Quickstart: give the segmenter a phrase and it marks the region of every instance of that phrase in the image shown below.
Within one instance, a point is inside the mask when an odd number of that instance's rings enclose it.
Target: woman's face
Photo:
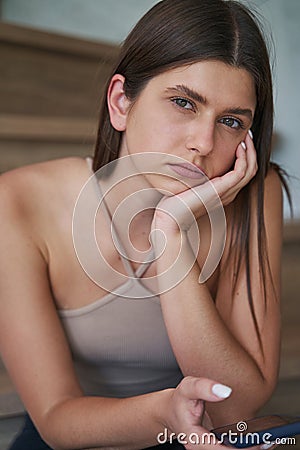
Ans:
[[[139,153],[152,152],[163,154],[161,158],[154,158],[159,167],[153,169],[172,175],[172,165],[173,157],[179,157],[199,167],[206,175],[210,179],[224,174],[231,168],[235,160],[235,154],[237,147],[245,138],[247,132],[252,124],[256,103],[255,85],[251,75],[246,70],[235,68],[218,61],[203,61],[167,71],[151,79],[128,111],[124,133],[120,152],[120,156]],[[197,179],[191,178],[189,184],[197,185]],[[185,178],[184,170],[179,176]]]

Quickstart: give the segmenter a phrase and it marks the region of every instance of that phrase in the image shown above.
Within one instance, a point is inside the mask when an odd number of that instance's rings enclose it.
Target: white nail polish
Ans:
[[[248,133],[251,139],[253,139],[253,134],[250,128],[248,131]]]
[[[213,394],[214,394],[220,398],[222,398],[224,399],[229,397],[232,391],[233,390],[229,387],[225,385],[221,384],[215,384],[214,386],[213,384],[212,390]]]
[[[261,445],[260,449],[262,450],[266,450],[270,448],[274,445],[274,442],[270,442],[272,443],[266,443]]]
[[[247,149],[246,145],[244,141],[242,141],[241,144],[242,147],[245,151]]]

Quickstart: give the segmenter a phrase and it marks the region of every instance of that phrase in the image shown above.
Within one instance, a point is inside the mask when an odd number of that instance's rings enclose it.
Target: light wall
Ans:
[[[4,20],[40,28],[98,40],[119,43],[125,38],[129,31],[143,14],[158,1],[156,0],[2,0],[2,14]]]
[[[269,0],[263,4],[261,8],[264,15],[268,20],[271,27],[276,51],[276,55],[274,75],[275,101],[275,130],[278,135],[278,142],[274,154],[273,159],[281,164],[293,178],[291,178],[291,185],[293,193],[293,200],[296,218],[300,219],[300,148],[298,131],[300,131],[300,93],[299,84],[300,62],[300,0]],[[285,216],[289,217],[287,205],[285,205]]]
[[[299,90],[300,56],[300,0],[248,0],[248,4],[257,6],[267,20],[267,25],[272,31],[276,52],[276,58],[274,74],[275,102],[275,129],[277,137],[277,144],[274,152],[273,159],[281,164],[293,178],[291,184],[296,218],[300,218],[300,155],[298,129],[300,125],[300,99]],[[97,40],[119,43],[124,39],[128,32],[143,13],[156,3],[157,0],[12,0],[2,0],[2,19],[11,22]],[[285,218],[289,218],[287,203],[285,203]]]

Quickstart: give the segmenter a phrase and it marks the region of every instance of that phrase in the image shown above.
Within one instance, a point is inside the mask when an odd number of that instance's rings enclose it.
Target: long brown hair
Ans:
[[[162,0],[146,13],[135,26],[123,44],[117,63],[111,75],[118,73],[125,77],[124,91],[129,100],[134,102],[149,80],[167,70],[186,64],[207,60],[217,60],[234,67],[246,69],[252,76],[255,84],[257,103],[252,128],[257,155],[258,169],[256,176],[239,194],[237,201],[241,207],[236,208],[235,225],[233,246],[238,249],[236,262],[238,274],[243,258],[245,258],[247,276],[248,298],[257,334],[260,339],[253,303],[250,280],[250,246],[249,242],[250,228],[250,193],[254,182],[257,186],[258,250],[263,284],[268,266],[265,257],[266,245],[263,210],[264,188],[264,180],[270,166],[271,142],[273,131],[273,104],[272,81],[268,50],[262,33],[259,20],[247,7],[234,0]],[[94,171],[118,157],[122,134],[114,129],[110,122],[106,99],[104,96],[102,105],[93,165]],[[106,95],[110,79],[103,94]]]

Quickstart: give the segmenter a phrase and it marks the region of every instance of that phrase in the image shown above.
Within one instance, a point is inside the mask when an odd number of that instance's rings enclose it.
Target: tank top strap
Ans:
[[[153,250],[150,250],[145,261],[140,264],[136,271],[134,271],[125,250],[123,245],[119,238],[118,234],[115,227],[113,223],[112,217],[105,201],[103,197],[102,191],[99,183],[97,177],[92,168],[92,158],[87,156],[86,160],[87,164],[92,176],[93,174],[92,182],[94,186],[96,194],[102,199],[101,203],[103,211],[105,215],[109,225],[111,228],[115,242],[117,243],[120,250],[120,256],[122,260],[125,269],[130,277],[137,278],[141,278],[148,268],[153,261],[154,254]]]
[[[152,248],[149,252],[145,261],[141,263],[135,272],[135,277],[137,278],[141,278],[144,274],[153,261],[154,259],[154,252]]]

